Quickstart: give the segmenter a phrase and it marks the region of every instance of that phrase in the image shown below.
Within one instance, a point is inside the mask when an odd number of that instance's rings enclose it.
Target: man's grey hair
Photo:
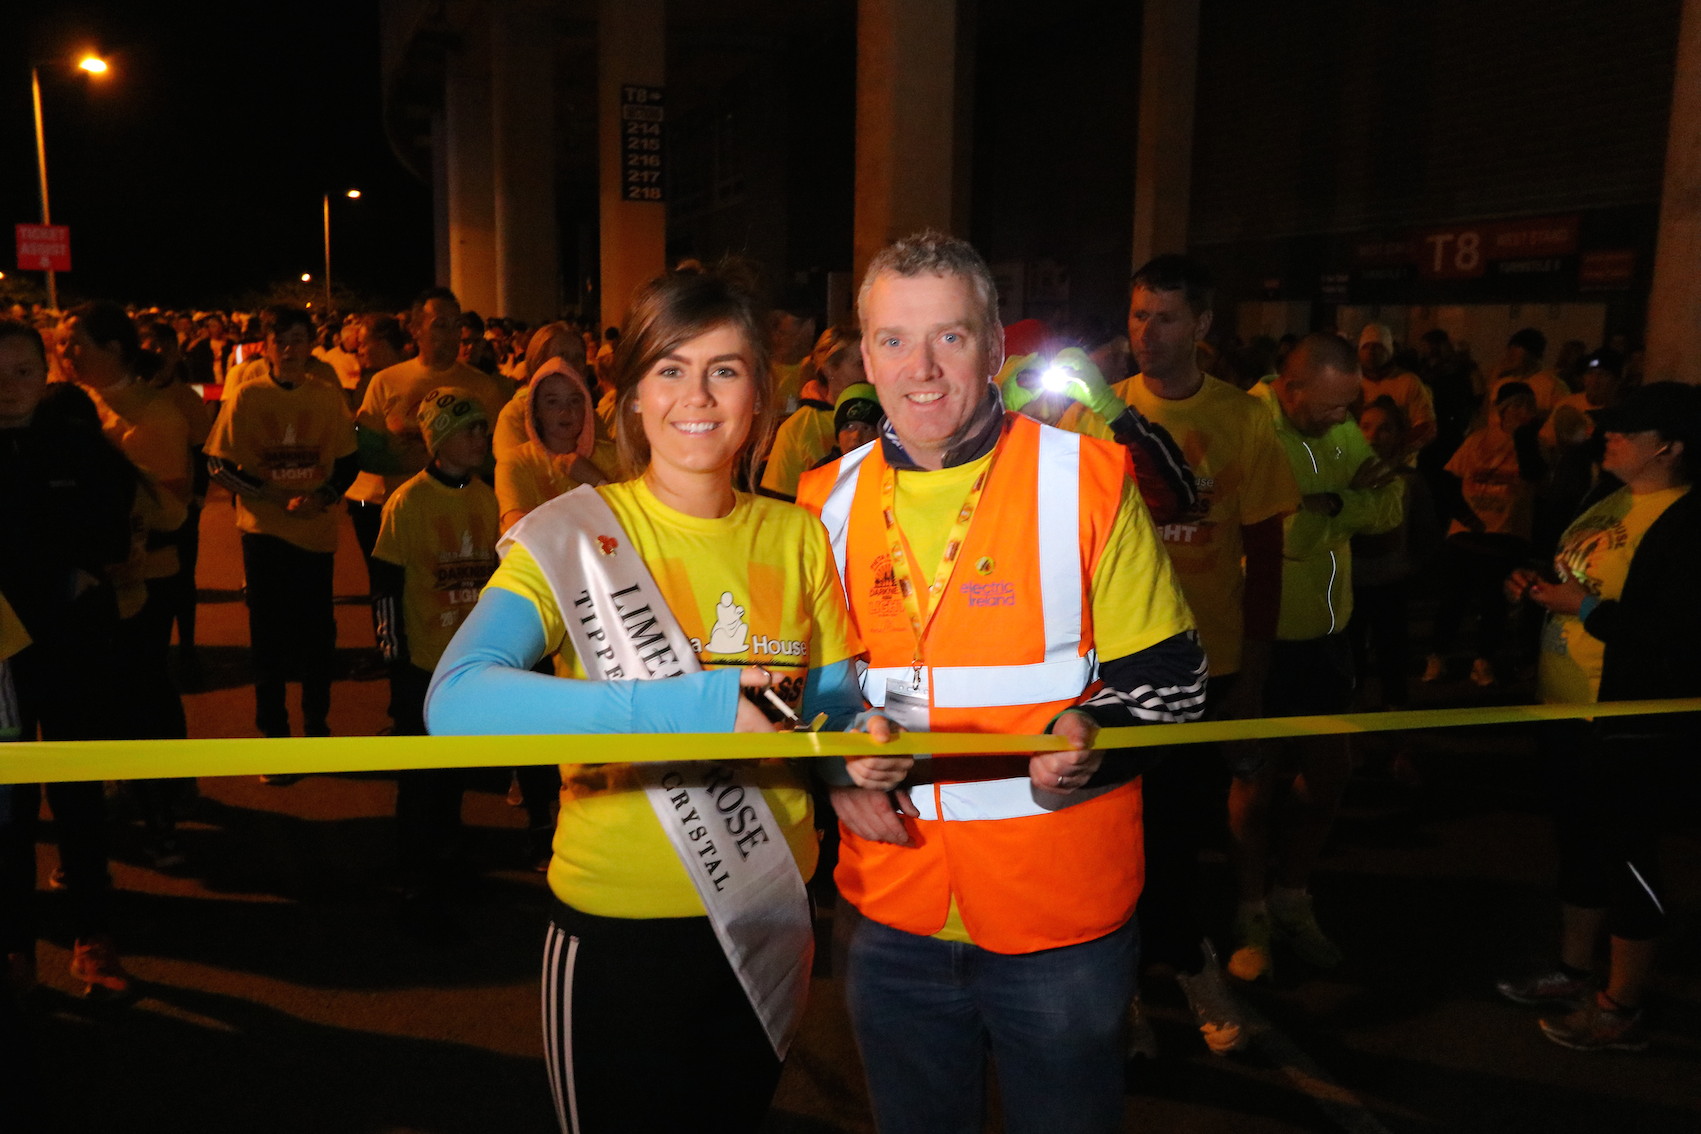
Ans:
[[[988,337],[988,348],[1001,353],[1003,343],[995,341],[1000,325],[997,288],[984,258],[967,242],[931,228],[888,244],[869,263],[859,289],[857,304],[859,319],[865,331],[869,329],[866,308],[868,296],[874,281],[884,273],[912,279],[924,275],[957,276],[967,280],[981,309],[982,330]]]

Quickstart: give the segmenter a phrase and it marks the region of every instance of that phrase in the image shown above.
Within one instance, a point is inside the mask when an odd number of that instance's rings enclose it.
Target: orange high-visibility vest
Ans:
[[[928,597],[940,606],[922,645],[932,731],[1037,733],[1094,687],[1097,669],[1089,595],[1092,574],[1111,535],[1124,488],[1128,459],[1122,447],[1051,428],[1009,413],[990,476],[946,593]],[[1026,758],[940,757],[916,765],[937,780],[909,789],[921,819],[906,821],[913,843],[907,847],[861,839],[846,829],[835,879],[841,891],[866,917],[908,932],[929,936],[944,927],[953,894],[973,942],[996,953],[1024,953],[1092,940],[1118,929],[1132,913],[1143,881],[1141,797],[1137,781],[1073,803],[1078,796],[1035,797]],[[797,501],[820,515],[831,537],[854,621],[869,656],[860,676],[864,696],[873,706],[884,704],[888,679],[912,680],[915,639],[892,573],[879,495],[886,464],[877,441],[803,477]],[[935,565],[916,563],[911,568],[925,587]]]

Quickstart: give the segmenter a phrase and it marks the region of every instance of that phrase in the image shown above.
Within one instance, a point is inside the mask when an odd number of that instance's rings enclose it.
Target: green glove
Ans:
[[[357,449],[360,471],[383,475],[397,475],[405,471],[388,432],[362,427],[356,424]]]
[[[1044,392],[1040,385],[1037,373],[1040,367],[1040,356],[1035,353],[1007,358],[995,379],[1000,389],[1006,410],[1019,413],[1032,401]],[[1023,373],[1034,372],[1028,379],[1032,386],[1023,385],[1019,380]]]
[[[1061,390],[1064,394],[1099,416],[1108,423],[1120,416],[1127,408],[1126,404],[1115,394],[1097,367],[1085,352],[1074,346],[1058,352],[1050,366],[1065,372],[1070,376]]]

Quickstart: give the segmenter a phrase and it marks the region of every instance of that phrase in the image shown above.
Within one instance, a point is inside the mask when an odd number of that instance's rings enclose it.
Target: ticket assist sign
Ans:
[[[19,224],[15,226],[16,233],[17,263],[18,270],[67,272],[71,270],[70,239],[70,226]]]

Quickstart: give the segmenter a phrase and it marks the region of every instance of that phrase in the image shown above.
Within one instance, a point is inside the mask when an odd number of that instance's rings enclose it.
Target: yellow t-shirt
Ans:
[[[1543,416],[1547,416],[1563,397],[1571,392],[1552,371],[1542,371],[1528,376],[1505,376],[1491,380],[1484,403],[1484,412],[1492,414],[1499,389],[1508,382],[1522,382],[1530,387],[1535,397],[1538,413]]]
[[[220,400],[221,406],[229,405],[238,389],[253,382],[271,379],[272,372],[269,360],[263,355],[251,358],[230,370],[221,391]],[[321,383],[341,393],[343,388],[336,370],[318,357],[309,357],[304,365],[304,382]]]
[[[0,661],[4,661],[14,656],[31,644],[31,638],[21,621],[3,595],[0,595]]]
[[[149,475],[158,486],[186,501],[191,487],[189,424],[167,396],[143,383],[133,381],[119,389],[102,391],[91,387],[83,387],[96,405],[105,435],[136,465]]]
[[[514,388],[509,380],[491,376],[457,360],[444,370],[431,370],[417,357],[392,366],[373,375],[356,418],[360,427],[388,434],[404,471],[393,476],[362,472],[347,493],[349,499],[367,503],[382,503],[390,493],[429,463],[429,457],[415,417],[421,398],[433,388],[446,387],[464,391],[479,401],[493,429]]]
[[[805,405],[784,421],[777,431],[761,483],[762,488],[795,499],[801,475],[819,462],[835,445],[834,411]]]
[[[31,644],[31,640],[21,621],[2,595],[0,595],[0,741],[14,741],[21,738],[22,722],[15,689],[7,669],[7,661]]]
[[[598,489],[644,561],[705,669],[761,664],[784,678],[777,692],[795,708],[800,705],[806,672],[851,658],[861,651],[852,633],[825,529],[802,508],[764,497],[739,494],[729,515],[714,520],[687,516],[659,502],[641,478]],[[635,918],[701,916],[704,907],[647,800],[624,765],[562,766],[565,785],[548,880],[554,894],[572,907],[600,916]],[[766,799],[805,878],[813,873],[817,850],[808,791],[787,765],[765,762],[756,773]],[[511,547],[488,585],[524,597],[538,608],[548,651],[557,650],[575,678],[585,673],[570,644],[552,589],[523,545]]]
[[[373,556],[403,568],[402,614],[410,664],[422,669],[433,670],[459,626],[476,604],[480,591],[496,567],[497,500],[489,486],[476,476],[463,488],[451,487],[422,470],[393,493],[385,504]]]
[[[1687,485],[1634,496],[1626,486],[1601,500],[1572,522],[1561,538],[1554,562],[1560,577],[1577,580],[1592,595],[1604,600],[1620,599],[1633,555],[1649,528],[1667,508],[1691,489]],[[1544,624],[1538,667],[1538,686],[1544,703],[1591,703],[1598,700],[1605,645],[1587,632],[1578,616],[1552,613]]]
[[[797,363],[772,363],[770,367],[774,381],[777,403],[783,412],[789,408],[795,408],[800,397],[804,381],[801,361]]]
[[[1432,393],[1427,385],[1419,376],[1408,371],[1400,371],[1375,381],[1360,376],[1361,396],[1366,407],[1382,396],[1388,396],[1404,413],[1414,432],[1422,425],[1435,423],[1435,416]]]
[[[538,442],[527,441],[496,456],[495,490],[500,512],[499,529],[504,532],[538,506],[579,486],[580,482],[568,473],[571,462],[547,451]],[[610,442],[598,441],[594,446],[591,460],[605,476],[612,475],[617,465],[615,449]]]
[[[163,510],[151,509],[145,517],[132,514],[133,540],[141,540],[141,548],[119,572],[129,570],[138,580],[149,578],[168,578],[180,572],[181,563],[175,545],[146,550],[146,530],[170,530],[153,527],[175,509],[178,513],[177,525],[182,524],[193,488],[190,463],[191,426],[170,395],[134,380],[120,389],[104,391],[84,386],[99,412],[104,433],[149,479],[155,489],[170,499]]]
[[[317,381],[305,381],[289,390],[268,378],[242,384],[221,413],[206,443],[206,453],[237,465],[244,473],[298,496],[314,491],[328,479],[336,460],[355,452],[355,434],[340,387]],[[338,547],[338,512],[332,507],[308,518],[268,501],[238,495],[236,504],[239,531],[276,536],[309,551],[331,553]]]
[[[1268,413],[1253,397],[1210,375],[1190,398],[1171,400],[1152,394],[1142,376],[1136,375],[1113,387],[1121,400],[1170,433],[1194,472],[1200,500],[1196,512],[1158,529],[1196,619],[1212,677],[1239,671],[1244,633],[1244,580],[1242,528],[1298,509],[1300,493],[1289,464],[1271,425]],[[1064,418],[1063,428],[1110,440],[1109,428],[1098,416],[1078,407]]]
[[[1464,499],[1482,522],[1486,533],[1507,534],[1526,539],[1531,537],[1533,514],[1533,484],[1522,477],[1512,435],[1495,425],[1481,428],[1468,435],[1444,468],[1460,479]],[[1449,535],[1469,530],[1456,518],[1449,526]]]
[[[191,446],[197,448],[203,445],[210,431],[213,417],[212,410],[193,386],[180,382],[174,382],[159,391],[172,405],[184,419],[188,430],[188,439]]]
[[[1564,396],[1557,401],[1547,419],[1542,425],[1538,435],[1540,443],[1550,451],[1564,445],[1578,444],[1587,439],[1594,429],[1590,412],[1603,407],[1594,406],[1589,400],[1585,391]]]

